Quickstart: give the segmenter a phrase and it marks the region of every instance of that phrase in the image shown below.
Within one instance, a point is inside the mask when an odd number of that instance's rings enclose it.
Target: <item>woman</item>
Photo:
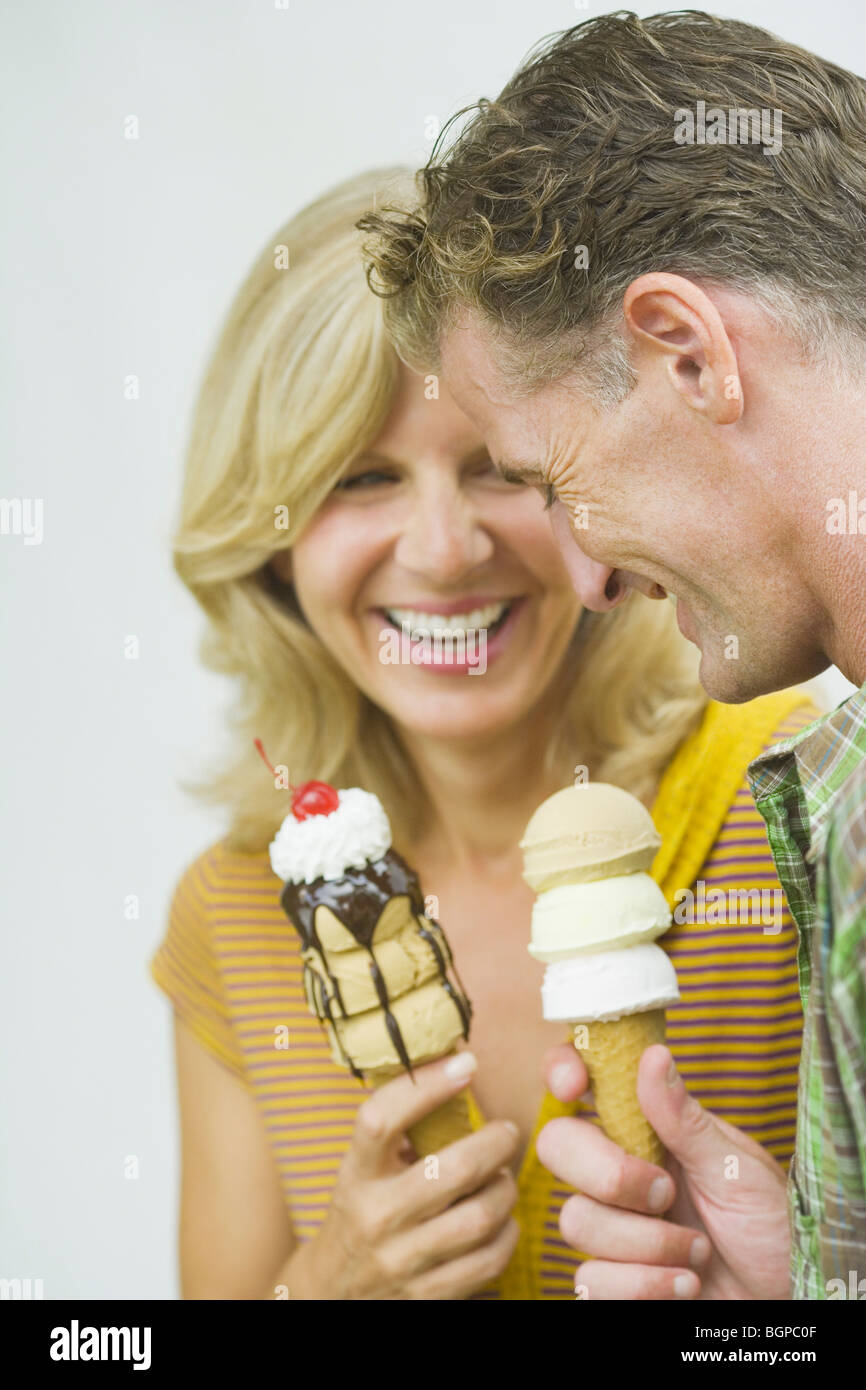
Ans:
[[[733,708],[709,704],[696,678],[697,652],[678,635],[671,606],[635,595],[608,615],[580,613],[536,493],[501,481],[469,424],[434,378],[418,378],[399,363],[384,337],[380,302],[366,290],[355,221],[378,200],[404,193],[399,170],[350,180],[297,215],[264,251],[234,301],[201,391],[188,457],[175,566],[210,618],[205,654],[212,667],[240,678],[232,762],[199,789],[230,810],[228,834],[187,869],[174,894],[168,931],[150,968],[174,1003],[183,1154],[181,1256],[183,1296],[229,1298],[572,1298],[576,1254],[558,1237],[557,1214],[565,1195],[535,1156],[533,1136],[553,1116],[571,1112],[540,1085],[543,1056],[565,1031],[540,1017],[541,968],[527,953],[532,895],[521,878],[520,833],[539,802],[578,775],[620,784],[645,800],[665,840],[653,870],[672,905],[692,890],[778,889],[762,823],[749,797],[744,768],[761,749],[816,715],[800,691]],[[314,778],[375,791],[388,811],[396,843],[434,899],[474,1009],[470,1046],[478,1062],[470,1090],[476,1133],[441,1155],[442,1186],[423,1182],[410,1149],[389,1147],[370,1116],[401,1114],[418,1099],[401,1077],[374,1096],[333,1063],[320,1025],[306,1010],[297,942],[282,911],[266,848],[288,807],[252,749],[254,735],[295,784]],[[773,922],[679,921],[662,940],[677,968],[683,999],[669,1013],[669,1043],[694,1095],[786,1161],[793,1150],[800,1015],[794,930],[786,908]],[[487,669],[439,661],[396,664],[383,654],[402,625],[484,629]],[[448,1086],[441,1063],[432,1063],[425,1085]]]

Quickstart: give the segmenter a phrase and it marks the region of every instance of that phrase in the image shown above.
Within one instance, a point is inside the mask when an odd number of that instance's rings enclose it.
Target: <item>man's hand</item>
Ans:
[[[668,1048],[656,1044],[645,1051],[639,1068],[638,1097],[642,1108],[668,1152],[668,1173],[623,1151],[589,1121],[562,1117],[549,1122],[538,1136],[537,1151],[542,1163],[559,1179],[579,1189],[563,1206],[559,1223],[564,1240],[591,1258],[578,1267],[576,1282],[590,1299],[650,1300],[657,1299],[788,1299],[790,1246],[784,1171],[756,1142],[713,1115],[688,1094]],[[547,1052],[544,1075],[552,1092],[562,1101],[574,1101],[588,1090],[588,1078],[583,1062],[573,1049],[561,1045]]]

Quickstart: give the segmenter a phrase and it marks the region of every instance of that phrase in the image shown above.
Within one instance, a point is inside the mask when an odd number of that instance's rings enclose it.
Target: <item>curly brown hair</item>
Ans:
[[[400,355],[411,366],[436,369],[440,336],[465,309],[478,315],[495,340],[498,364],[512,388],[527,391],[578,368],[602,402],[621,400],[633,383],[621,327],[621,302],[628,283],[649,270],[665,270],[746,291],[795,336],[806,355],[841,367],[866,353],[866,86],[861,78],[757,27],[693,10],[641,19],[629,11],[598,16],[545,40],[533,51],[495,101],[483,99],[453,116],[417,177],[421,208],[384,207],[362,219],[370,287],[386,298],[386,322]],[[676,116],[701,104],[745,117],[771,109],[781,116],[784,136],[772,156],[757,143],[677,143]]]

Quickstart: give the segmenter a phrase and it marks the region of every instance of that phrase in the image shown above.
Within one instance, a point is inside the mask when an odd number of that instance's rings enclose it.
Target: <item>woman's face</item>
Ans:
[[[461,738],[506,730],[527,715],[546,691],[559,668],[580,613],[538,492],[505,482],[495,473],[478,434],[440,384],[438,399],[426,399],[424,378],[402,367],[400,387],[388,421],[370,450],[355,460],[289,552],[274,559],[279,574],[293,579],[299,604],[312,629],[365,694],[404,728],[436,738]]]

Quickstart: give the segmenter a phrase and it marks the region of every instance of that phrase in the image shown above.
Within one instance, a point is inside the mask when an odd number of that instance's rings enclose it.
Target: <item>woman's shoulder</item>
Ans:
[[[294,947],[296,942],[280,903],[282,884],[272,870],[267,850],[260,852],[237,851],[224,837],[202,851],[183,869],[174,883],[169,910],[169,922],[176,932],[209,940],[211,947],[223,943],[238,944],[242,939],[265,938],[280,948],[288,938]]]
[[[203,908],[218,903],[225,897],[247,894],[257,896],[265,892],[278,901],[281,886],[271,867],[267,850],[257,852],[237,851],[225,837],[208,846],[184,867],[176,881],[175,892],[192,896]]]
[[[806,690],[792,688],[737,705],[727,705],[709,700],[699,726],[685,739],[664,772],[652,812],[663,843],[653,871],[662,880],[674,875],[679,883],[689,882],[711,851],[726,820],[740,797],[748,792],[748,766],[769,746],[816,719],[820,713]]]
[[[721,754],[727,749],[748,749],[749,758],[757,756],[766,747],[798,730],[819,717],[821,712],[808,691],[801,687],[793,687],[738,704],[725,704],[709,699],[701,724],[696,732],[696,740],[706,747],[716,746]]]
[[[150,974],[203,1043],[236,1075],[244,1077],[250,1018],[270,1027],[271,1016],[264,1011],[271,1008],[278,1024],[306,1016],[299,943],[280,905],[280,883],[272,871],[267,853],[239,853],[221,839],[197,855],[181,872],[173,888],[164,933],[149,961]]]
[[[739,704],[725,704],[709,699],[699,724],[682,743],[665,771],[660,790],[669,793],[694,785],[695,778],[699,777],[706,781],[729,781],[733,776],[739,782],[749,762],[775,742],[797,731],[818,717],[820,713],[808,691],[800,687],[794,687]]]
[[[155,957],[157,963],[181,962],[187,971],[194,965],[208,982],[254,968],[275,969],[298,976],[302,966],[298,939],[280,904],[281,884],[271,869],[268,853],[237,852],[221,839],[196,856],[179,875],[171,895],[165,931]]]

